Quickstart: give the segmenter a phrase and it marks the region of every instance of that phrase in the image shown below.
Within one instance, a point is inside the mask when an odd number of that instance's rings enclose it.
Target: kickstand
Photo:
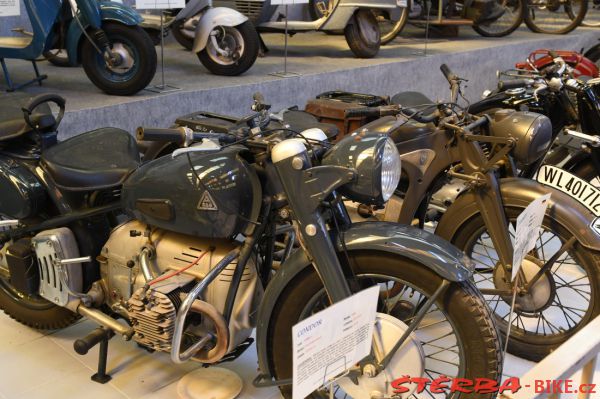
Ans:
[[[113,378],[110,375],[106,373],[108,350],[108,344],[110,339],[116,334],[111,330],[99,327],[90,333],[90,334],[82,339],[76,340],[74,344],[74,348],[77,353],[84,356],[94,346],[99,343],[100,345],[98,363],[98,371],[90,379],[101,384],[105,384]]]
[[[41,86],[43,80],[47,79],[47,75],[40,75],[36,61],[35,60],[31,60],[35,74],[34,78],[24,83],[15,86],[12,81],[9,74],[4,58],[0,58],[0,64],[2,67],[6,83],[8,87],[7,92],[13,92],[22,88],[28,86],[37,82]]]
[[[264,58],[269,51],[269,49],[264,41],[262,37],[259,32],[258,37],[259,35],[259,56]]]

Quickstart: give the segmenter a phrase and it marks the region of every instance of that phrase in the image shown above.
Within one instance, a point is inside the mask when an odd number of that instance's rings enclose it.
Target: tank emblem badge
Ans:
[[[218,211],[218,209],[215,202],[210,194],[208,190],[206,190],[202,195],[197,206],[198,211],[199,210]]]

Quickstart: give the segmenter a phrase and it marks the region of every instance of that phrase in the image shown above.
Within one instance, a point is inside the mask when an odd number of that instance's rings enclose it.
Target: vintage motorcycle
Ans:
[[[512,300],[512,280],[511,275],[513,256],[512,227],[521,211],[537,197],[551,192],[550,203],[535,250],[528,254],[521,266],[515,312],[508,351],[527,359],[540,360],[600,313],[600,275],[597,258],[600,248],[600,229],[591,229],[595,217],[589,209],[566,194],[529,179],[507,177],[508,155],[525,166],[534,163],[543,156],[552,139],[552,127],[548,118],[539,114],[502,109],[489,116],[476,117],[458,106],[456,102],[461,80],[446,67],[441,66],[452,87],[452,96],[449,102],[436,103],[415,92],[400,93],[392,98],[395,105],[349,109],[346,116],[381,116],[356,131],[385,133],[393,139],[401,155],[403,177],[394,197],[387,203],[383,217],[387,220],[424,226],[426,222],[436,222],[435,233],[458,247],[477,262],[473,279],[492,309],[502,333],[506,333]],[[371,215],[372,207],[361,206],[358,211],[365,216]]]
[[[547,153],[532,165],[518,165],[518,174],[524,177],[535,178],[542,164],[560,165],[563,170],[581,178],[596,188],[600,188],[600,114],[600,79],[592,79],[585,81],[573,78],[574,70],[559,53],[551,51],[552,61],[538,70],[516,70],[506,71],[500,74],[511,78],[498,81],[498,89],[484,92],[484,99],[470,106],[469,110],[474,113],[487,113],[499,108],[510,108],[520,110],[528,110],[546,115],[550,118],[553,128],[553,146],[548,148]],[[566,191],[577,200],[581,200],[578,193]],[[600,217],[600,208],[595,214]],[[543,175],[537,177],[543,179]]]
[[[169,353],[174,364],[192,360],[208,365],[237,358],[249,345],[255,327],[260,373],[254,383],[258,386],[280,386],[285,397],[291,397],[292,357],[291,327],[302,319],[365,288],[378,284],[380,289],[374,353],[349,369],[336,386],[354,398],[370,398],[376,393],[391,396],[390,376],[446,376],[500,379],[502,359],[497,332],[489,309],[471,281],[472,269],[467,258],[449,243],[427,232],[393,223],[377,222],[352,223],[340,196],[380,206],[392,195],[399,181],[400,158],[392,141],[385,135],[363,134],[345,138],[330,148],[324,133],[318,129],[298,133],[288,129],[260,130],[249,126],[222,133],[198,133],[186,128],[138,129],[139,139],[180,142],[182,136],[199,143],[141,165],[135,141],[126,131],[110,128],[95,130],[56,144],[56,131],[64,109],[64,100],[52,94],[36,98],[24,108],[25,123],[2,124],[0,166],[0,210],[6,230],[0,233],[0,307],[18,321],[38,329],[66,327],[81,315],[102,325],[102,329],[75,343],[81,354],[113,332],[149,349]],[[55,102],[62,108],[56,119],[43,109],[48,102]],[[496,394],[468,394],[468,398],[494,398]],[[313,397],[329,397],[325,389],[314,392]],[[411,353],[411,362],[404,361],[405,353]],[[276,242],[287,243],[281,252]]]

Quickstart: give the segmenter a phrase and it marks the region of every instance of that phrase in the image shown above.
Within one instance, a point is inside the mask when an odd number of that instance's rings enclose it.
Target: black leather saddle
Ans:
[[[58,144],[45,151],[42,155],[41,164],[58,187],[70,191],[88,191],[108,188],[120,185],[130,173],[140,165],[140,154],[134,138],[125,130],[114,128],[102,128],[73,137]]]

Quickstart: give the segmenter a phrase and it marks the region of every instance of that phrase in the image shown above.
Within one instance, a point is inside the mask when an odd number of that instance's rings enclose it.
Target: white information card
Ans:
[[[318,313],[298,323],[292,328],[293,340],[293,399],[303,399],[315,390],[327,384],[333,378],[341,374],[364,358],[370,353],[374,328],[379,290],[379,286],[373,286],[329,307]]]
[[[186,4],[185,5],[185,0],[136,0],[136,9],[158,9],[163,10],[175,8],[184,8]]]
[[[20,0],[0,0],[0,17],[7,16],[19,16],[20,14]]]
[[[532,201],[522,212],[517,219],[515,234],[515,238],[513,243],[514,249],[513,257],[512,280],[514,280],[527,253],[533,249],[539,237],[539,233],[551,194],[546,194]]]

